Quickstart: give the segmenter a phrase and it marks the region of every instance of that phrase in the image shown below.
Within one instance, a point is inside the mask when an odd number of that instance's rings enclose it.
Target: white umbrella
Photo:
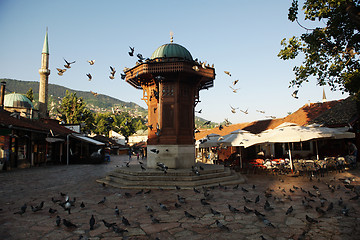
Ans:
[[[247,131],[241,129],[237,129],[239,130],[234,131],[229,134],[224,136],[223,139],[222,139],[218,141],[220,145],[225,146],[242,146],[246,148],[255,144],[257,144],[260,139],[258,136]]]
[[[206,137],[199,140],[199,145],[198,143],[199,148],[218,147],[218,140],[220,136],[220,135],[212,133],[212,134],[207,135]]]

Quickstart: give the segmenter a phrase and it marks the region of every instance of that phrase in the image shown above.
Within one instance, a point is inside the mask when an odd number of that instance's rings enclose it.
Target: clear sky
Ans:
[[[146,108],[146,104],[141,99],[143,91],[135,89],[121,79],[119,73],[126,67],[135,66],[136,59],[128,55],[129,46],[135,46],[135,53],[140,53],[145,57],[150,57],[157,47],[170,42],[169,32],[174,31],[174,41],[188,49],[195,58],[215,65],[216,77],[214,87],[200,92],[200,101],[196,110],[202,109],[201,117],[216,122],[220,122],[227,118],[234,123],[239,123],[263,119],[267,116],[283,117],[309,102],[317,102],[322,100],[323,87],[317,86],[315,81],[305,84],[298,92],[299,99],[292,98],[291,93],[296,89],[288,88],[289,82],[294,78],[293,67],[301,61],[284,61],[276,57],[281,47],[280,42],[283,38],[302,34],[303,30],[298,25],[287,20],[288,9],[292,1],[239,0],[227,1],[204,0],[162,1],[139,0],[135,1],[109,0],[65,0],[59,1],[37,0],[0,0],[0,78],[39,81],[39,73],[41,54],[46,28],[48,26],[51,75],[48,82],[77,90],[98,92],[126,101],[134,102]],[[58,76],[55,68],[64,66],[63,57],[69,61],[77,61],[63,76]],[[325,86],[327,100],[335,100],[348,97],[338,92],[332,92]],[[109,80],[110,65],[115,67],[118,72],[114,80]],[[235,95],[229,87],[233,81],[239,79],[236,88],[241,88]],[[239,108],[235,114],[231,113],[230,105]],[[91,66],[86,61],[96,59],[95,65]],[[87,72],[94,76],[92,81],[87,80]],[[225,70],[231,72],[231,77],[225,74]],[[255,110],[263,110],[266,114],[261,114]],[[248,115],[238,110],[248,110]]]

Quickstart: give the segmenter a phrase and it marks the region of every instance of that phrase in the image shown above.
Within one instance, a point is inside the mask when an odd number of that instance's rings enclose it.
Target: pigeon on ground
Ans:
[[[99,200],[98,204],[104,204],[106,200],[106,197],[104,197],[100,202]]]
[[[146,205],[145,207],[148,212],[153,212],[153,209],[149,206]]]
[[[128,218],[127,220],[123,215],[122,219],[122,223],[126,226],[130,226],[130,222],[129,224]]]
[[[103,225],[109,229],[110,228],[111,228],[117,224],[115,223],[109,223],[103,219],[102,222],[105,224]]]
[[[201,203],[201,204],[205,206],[206,205],[210,205],[210,203],[206,202],[206,199],[202,199],[204,198],[200,199]]]
[[[195,216],[191,214],[186,211],[184,211],[185,216],[188,218],[196,219],[196,217]]]
[[[61,223],[61,219],[58,215],[56,218],[56,225],[59,226],[60,226]]]
[[[330,202],[330,203],[327,208],[326,211],[329,211],[333,209],[333,202]]]
[[[160,203],[159,204],[160,208],[163,210],[168,211],[168,209],[164,204]]]
[[[245,197],[247,196],[243,196],[243,198],[245,202],[246,203],[248,203],[253,202]]]
[[[16,214],[20,214],[21,215],[25,213],[27,208],[27,204],[25,203],[20,209],[20,211],[13,213]]]
[[[150,215],[150,218],[153,223],[160,223],[160,220],[156,218],[152,215]]]
[[[124,229],[121,228],[116,225],[113,225],[112,228],[115,233],[122,234],[125,232],[128,232],[128,230]]]
[[[185,204],[186,203],[185,198],[180,196],[181,195],[177,195],[177,200],[178,198],[179,203]]]
[[[81,202],[80,206],[81,208],[85,208],[85,206],[84,202]]]
[[[120,212],[117,206],[115,206],[115,215],[118,216],[119,216]]]
[[[228,203],[228,207],[231,212],[235,213],[239,213],[241,211],[233,207],[229,204]]]
[[[181,206],[181,205],[175,202],[174,206],[177,208],[180,208]]]
[[[260,199],[260,196],[258,194],[255,200],[255,203],[258,203]]]
[[[318,221],[312,218],[307,215],[306,216],[306,220],[310,223],[318,223]]]
[[[68,227],[69,228],[77,228],[77,226],[71,222],[65,219],[63,219],[63,222],[64,226]]]
[[[220,215],[220,212],[217,211],[211,208],[210,209],[211,213],[214,215]]]
[[[56,213],[58,211],[55,209],[49,208],[49,211],[48,212],[52,214]]]
[[[217,227],[223,230],[230,231],[230,229],[218,220],[215,221]]]
[[[253,210],[248,208],[245,206],[244,205],[244,209],[245,213],[249,213],[253,212]]]
[[[90,230],[94,230],[95,220],[94,215],[92,215],[89,221],[90,229]]]
[[[286,212],[286,216],[287,215],[293,212],[293,208],[291,205]]]
[[[274,228],[276,227],[268,220],[264,218],[264,220],[263,221],[265,225],[270,226]]]

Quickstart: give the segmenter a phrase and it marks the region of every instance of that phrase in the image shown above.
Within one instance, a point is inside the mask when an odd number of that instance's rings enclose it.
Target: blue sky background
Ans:
[[[141,53],[145,57],[150,57],[157,47],[170,41],[169,32],[174,31],[174,42],[186,47],[195,58],[215,65],[216,76],[214,89],[200,91],[200,101],[196,110],[202,109],[201,117],[217,122],[223,121],[225,117],[234,123],[246,122],[263,119],[267,116],[283,117],[309,102],[321,102],[323,87],[317,86],[315,80],[304,85],[299,92],[299,99],[292,98],[291,94],[295,89],[288,88],[290,80],[294,79],[293,67],[300,64],[300,60],[290,61],[280,60],[277,56],[280,49],[280,42],[283,38],[302,34],[303,30],[298,25],[287,20],[288,9],[292,1],[237,0],[231,1],[198,0],[170,1],[146,1],[142,0],[132,1],[93,0],[81,1],[65,0],[61,1],[33,0],[0,0],[0,78],[38,81],[41,56],[46,26],[49,30],[50,68],[52,72],[48,82],[65,86],[76,90],[91,91],[109,95],[125,101],[132,101],[146,108],[146,104],[141,99],[142,91],[135,89],[121,79],[119,73],[126,67],[135,66],[136,59],[128,56],[129,46],[135,46],[135,53]],[[70,61],[76,60],[75,64],[61,77],[57,75],[56,68],[64,65],[63,57]],[[332,92],[325,86],[327,100],[336,100],[348,97],[338,92]],[[116,67],[117,72],[115,80],[109,80],[109,65]],[[235,79],[240,79],[236,87],[241,89],[235,95],[229,87]],[[239,111],[233,115],[229,105],[248,111],[247,115]],[[96,59],[95,65],[90,66],[86,60]],[[86,73],[90,73],[94,76],[92,81],[87,80]],[[224,74],[224,70],[231,71],[232,78]],[[255,110],[264,110],[264,115]]]

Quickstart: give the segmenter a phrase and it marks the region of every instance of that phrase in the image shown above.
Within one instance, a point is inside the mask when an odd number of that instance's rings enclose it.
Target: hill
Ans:
[[[82,97],[86,102],[88,106],[92,111],[97,112],[107,112],[112,111],[112,108],[116,108],[120,110],[126,109],[128,110],[133,110],[139,115],[146,116],[148,111],[135,103],[131,102],[127,102],[102,94],[98,94],[96,97],[90,92],[83,91],[70,89],[60,85],[50,83],[48,88],[49,102],[50,103],[57,98],[63,98],[65,95],[67,89],[70,92],[76,92],[77,96]],[[37,102],[38,98],[39,90],[39,81],[25,81],[10,79],[0,79],[0,81],[6,81],[6,88],[8,92],[16,92],[21,94],[25,94],[31,88],[33,89],[35,102]]]
[[[90,109],[94,112],[109,112],[114,109],[116,110],[129,112],[132,116],[140,116],[144,117],[147,116],[147,109],[145,109],[135,103],[131,102],[127,102],[102,94],[98,94],[96,97],[90,92],[83,91],[70,89],[60,85],[54,84],[49,83],[48,93],[49,95],[49,108],[51,109],[60,103],[56,100],[63,98],[65,95],[67,89],[70,92],[76,92],[77,96],[82,97],[85,101]],[[6,81],[6,88],[7,92],[14,92],[24,94],[31,88],[33,89],[35,106],[36,106],[38,100],[39,90],[39,81],[28,81],[9,79],[2,78],[0,81]],[[196,116],[195,121],[196,127],[201,126],[208,120]],[[207,126],[211,128],[216,126],[216,123],[212,123]]]

